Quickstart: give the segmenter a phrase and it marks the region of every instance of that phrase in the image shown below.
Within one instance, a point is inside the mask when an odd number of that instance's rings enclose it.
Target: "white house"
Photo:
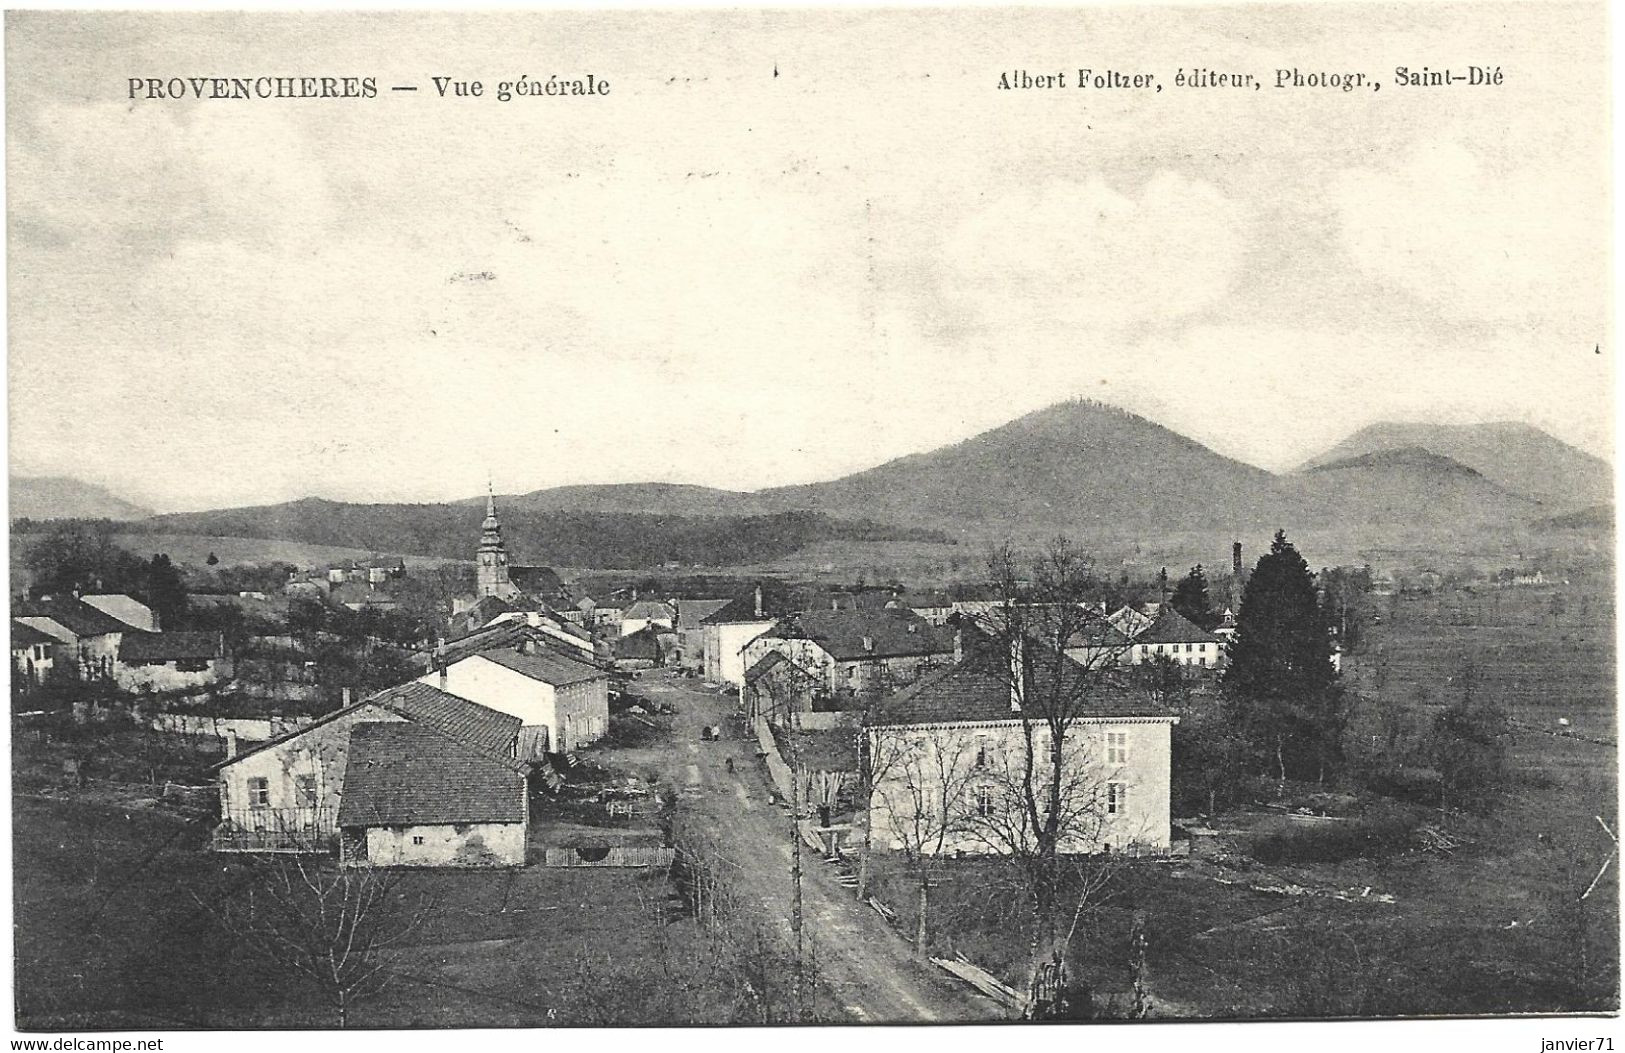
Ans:
[[[820,677],[820,693],[833,699],[867,696],[911,683],[927,670],[951,663],[954,647],[952,630],[933,625],[909,608],[811,610],[781,618],[773,627],[750,640],[742,650],[742,661],[747,671],[770,652],[779,651],[804,670]]]
[[[55,663],[58,668],[65,667],[86,681],[112,678],[118,659],[118,648],[125,634],[137,631],[130,625],[72,596],[46,596],[37,600],[20,603],[14,609],[13,619],[50,637],[59,644],[55,649]]]
[[[652,625],[659,629],[671,631],[675,620],[675,613],[669,604],[656,600],[635,600],[622,610],[619,622],[619,636],[628,636]]]
[[[1133,637],[1129,653],[1131,662],[1136,665],[1162,656],[1180,665],[1207,668],[1217,668],[1224,657],[1224,641],[1216,634],[1200,628],[1169,606],[1164,606],[1154,621]]]
[[[13,682],[26,689],[43,684],[50,675],[54,662],[54,651],[59,641],[41,631],[14,619],[10,625],[11,640],[10,644]]]
[[[752,597],[735,599],[702,620],[703,675],[705,679],[742,687],[747,666],[743,658],[743,650],[750,641],[773,626],[778,618],[769,614],[761,585],[757,585]]]
[[[1049,770],[1049,726],[1032,700],[1024,704],[1008,680],[972,658],[926,677],[892,697],[864,731],[877,778],[870,814],[876,845],[936,853],[988,853],[1027,833],[1022,821],[1022,776],[1027,758],[1026,734],[1031,729],[1036,778],[1041,786]],[[1074,852],[1119,851],[1164,853],[1170,846],[1171,729],[1178,718],[1156,711],[1140,693],[1093,676],[1063,744],[1063,850]],[[1032,699],[1045,697],[1042,671],[1035,671]]]
[[[545,752],[563,753],[583,747],[602,737],[608,730],[608,673],[600,668],[528,636],[510,644],[483,649],[440,664],[418,681],[518,718],[524,726],[519,757],[528,761]]]
[[[513,717],[415,682],[383,691],[231,757],[217,767],[222,820],[213,837],[215,850],[259,852],[327,852],[336,847],[353,730],[368,723],[407,721],[438,731],[443,737],[497,757],[513,759],[522,723]]]

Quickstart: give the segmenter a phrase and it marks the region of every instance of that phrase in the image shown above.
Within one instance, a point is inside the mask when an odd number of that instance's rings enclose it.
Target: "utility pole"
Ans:
[[[802,879],[802,859],[800,830],[801,766],[799,760],[799,710],[794,709],[793,701],[789,719],[790,773],[790,816],[792,900],[791,923],[794,945],[793,1001],[799,1016],[804,1016],[805,1008],[804,975],[804,949]]]

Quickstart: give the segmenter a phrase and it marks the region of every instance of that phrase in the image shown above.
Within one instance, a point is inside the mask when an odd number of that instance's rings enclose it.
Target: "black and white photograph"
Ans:
[[[500,1048],[531,1048],[539,1028],[790,1028],[805,1043],[1002,1040],[945,1025],[1114,1024],[1113,1042],[1333,1044],[1355,1021],[1406,1020],[1346,1048],[1420,1048],[1423,1020],[1488,1017],[1484,1048],[1610,1052],[1620,1004],[1616,623],[1613,77],[1604,3],[1288,2],[1258,4],[442,10],[10,10],[5,15],[12,1049],[188,1051],[258,1031],[321,1048],[395,1049],[404,1031],[479,1030]]]

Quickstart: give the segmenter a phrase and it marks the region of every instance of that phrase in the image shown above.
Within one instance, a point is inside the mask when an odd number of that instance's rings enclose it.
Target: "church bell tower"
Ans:
[[[491,596],[506,599],[514,593],[514,587],[509,578],[508,559],[495,506],[494,493],[488,489],[488,498],[486,514],[483,522],[477,558],[477,593],[480,598]]]

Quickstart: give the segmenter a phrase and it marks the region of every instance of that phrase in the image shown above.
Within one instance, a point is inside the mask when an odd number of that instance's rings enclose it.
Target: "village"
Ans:
[[[190,595],[178,630],[165,627],[163,575],[145,566],[146,593],[31,590],[13,606],[14,766],[26,832],[34,809],[134,807],[160,844],[126,846],[138,873],[168,863],[201,875],[220,859],[238,891],[194,892],[215,943],[181,926],[205,991],[217,982],[207,948],[262,950],[258,983],[282,995],[253,1009],[266,1023],[367,1021],[467,1022],[501,1003],[507,1023],[638,1023],[644,1019],[579,998],[582,977],[645,969],[651,941],[669,956],[672,919],[709,952],[710,981],[658,1017],[717,1022],[994,1021],[1413,1011],[1415,976],[1335,984],[1323,970],[1351,968],[1274,942],[1295,923],[1315,932],[1394,928],[1410,886],[1458,866],[1516,810],[1497,803],[1535,786],[1507,750],[1514,732],[1573,751],[1612,750],[1611,726],[1578,709],[1563,716],[1487,706],[1472,693],[1405,708],[1340,700],[1370,686],[1380,696],[1398,648],[1393,626],[1445,595],[1535,600],[1554,622],[1602,617],[1585,598],[1572,613],[1539,571],[1489,572],[1475,586],[1340,567],[1312,576],[1283,533],[1252,568],[1236,540],[1225,575],[1106,581],[1065,541],[1026,554],[996,549],[978,589],[910,591],[899,583],[819,586],[747,578],[704,598],[571,581],[552,568],[511,563],[496,497],[471,527],[472,581],[390,556],[288,572],[281,585]],[[354,933],[288,932],[274,915],[242,911],[241,887],[349,903],[370,949],[339,976],[302,977],[267,947],[354,938]],[[496,925],[501,944],[572,994],[525,1000],[469,962],[453,979],[427,977],[414,949]],[[1546,976],[1545,947],[1522,978],[1504,977],[1496,1008],[1606,989],[1605,952]],[[1315,657],[1291,702],[1242,702],[1249,677],[1273,676],[1258,656],[1290,648]],[[1185,947],[1218,948],[1258,960],[1264,983],[1216,985],[1191,975]],[[645,923],[627,957],[558,956],[558,942],[601,942],[604,922],[629,910]],[[1579,932],[1586,947],[1606,937],[1584,899],[1561,903],[1529,938],[1495,919],[1516,940]],[[204,1001],[241,1014],[241,999],[171,989],[142,1010],[188,1025]],[[1574,880],[1602,880],[1594,838],[1573,840],[1573,822],[1560,833]],[[91,1019],[26,996],[19,1010],[45,1020]],[[1431,1009],[1465,996],[1442,977],[1424,989]],[[538,921],[568,887],[584,913]],[[19,894],[57,895],[22,877]]]

